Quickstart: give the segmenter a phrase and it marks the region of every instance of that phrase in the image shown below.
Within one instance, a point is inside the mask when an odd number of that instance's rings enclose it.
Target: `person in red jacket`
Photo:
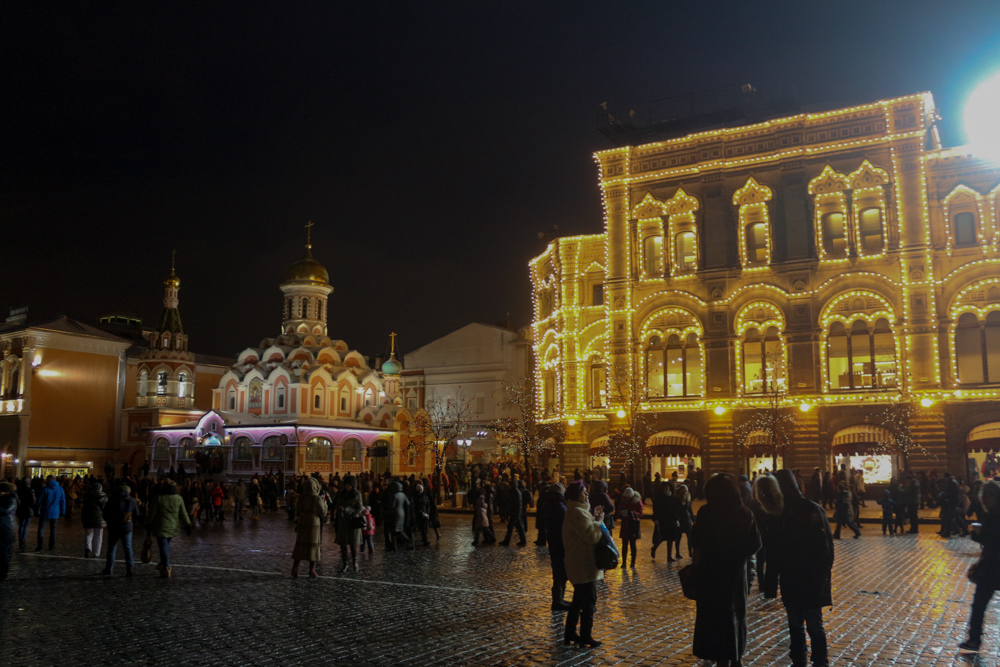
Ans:
[[[626,568],[626,562],[630,546],[631,548],[631,568],[635,570],[635,564],[637,547],[636,543],[641,537],[641,520],[643,513],[643,505],[641,497],[630,487],[626,487],[617,505],[617,514],[621,520],[620,537],[622,541],[621,559],[622,563],[622,569]]]
[[[224,520],[223,502],[225,497],[225,492],[220,483],[214,485],[211,491],[211,496],[214,516],[216,520]]]

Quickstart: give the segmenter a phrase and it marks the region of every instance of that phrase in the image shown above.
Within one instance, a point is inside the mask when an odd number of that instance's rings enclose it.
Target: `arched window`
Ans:
[[[285,385],[279,385],[276,389],[276,409],[285,409],[286,390]]]
[[[156,461],[165,461],[169,459],[169,441],[165,438],[157,438],[154,444],[153,453],[153,459]]]
[[[279,436],[274,435],[266,437],[262,444],[262,459],[265,461],[279,461],[283,460],[283,454],[284,448],[281,444]]]
[[[830,327],[827,346],[830,383],[833,389],[887,388],[897,386],[897,375],[894,339],[887,319],[879,318],[872,327],[863,319],[856,320],[848,331],[842,322],[834,322]]]
[[[591,357],[589,373],[590,407],[607,407],[607,382],[606,369],[602,359],[598,356]]]
[[[350,413],[349,406],[350,396],[350,392],[347,387],[343,387],[340,392],[340,413],[345,415]]]
[[[195,443],[193,439],[189,437],[183,437],[179,443],[179,458],[185,460],[195,460]]]
[[[825,214],[822,218],[822,234],[823,249],[827,255],[840,256],[846,254],[847,243],[845,217],[843,213],[838,211]]]
[[[237,438],[233,445],[233,454],[234,460],[252,460],[252,442],[249,437],[242,436]]]
[[[314,437],[308,441],[306,448],[306,458],[310,461],[331,461],[332,445],[331,440],[321,437]]]
[[[321,394],[318,389],[314,395],[314,409],[321,409]]]
[[[664,370],[664,350],[659,336],[652,336],[649,341],[646,353],[646,380],[647,392],[650,398],[659,398],[665,395]]]
[[[250,381],[248,395],[248,405],[249,409],[260,409],[262,405],[262,382],[259,378],[255,378]]]
[[[988,314],[984,323],[974,313],[966,313],[959,317],[956,333],[956,347],[958,378],[960,383],[968,385],[973,384],[984,384],[1000,382],[1000,312],[995,311]]]
[[[678,272],[688,272],[695,271],[697,267],[697,254],[695,233],[692,231],[686,231],[677,235],[675,239],[675,264]]]
[[[777,327],[772,326],[767,328],[762,338],[757,328],[748,328],[744,336],[742,355],[744,370],[744,391],[748,393],[783,391],[786,387],[786,380],[784,370],[784,347]]]
[[[745,226],[747,261],[753,265],[762,265],[767,263],[768,255],[767,222],[756,222]]]
[[[342,444],[342,462],[356,462],[361,461],[362,451],[362,446],[361,442],[355,439],[349,439]]]
[[[696,396],[702,394],[702,363],[700,346],[697,335],[692,333],[682,340],[678,334],[669,335],[664,351],[665,371],[665,383],[666,393],[668,397]]]
[[[166,372],[161,371],[157,375],[157,396],[165,396],[167,393],[168,381],[168,377]]]
[[[227,398],[228,410],[236,410],[236,390],[234,387],[230,387],[227,393]]]
[[[374,404],[374,395],[371,389],[367,389],[364,393],[364,402],[365,406],[370,406]]]
[[[144,370],[140,374],[138,380],[137,394],[140,396],[146,396],[148,391],[148,372]]]
[[[663,275],[662,257],[663,249],[663,237],[658,235],[646,237],[644,241],[644,265],[646,274],[651,277],[655,276],[658,277]]]
[[[184,398],[187,396],[188,384],[188,376],[186,372],[181,372],[178,376],[178,398]]]
[[[956,247],[963,246],[971,246],[976,244],[976,230],[975,217],[974,213],[968,211],[956,213],[953,218],[955,243]]]
[[[550,413],[556,411],[556,380],[554,372],[546,370],[543,374],[543,403],[545,412]]]
[[[859,222],[859,233],[862,252],[866,254],[874,254],[880,252],[883,248],[883,235],[882,212],[880,208],[876,207],[870,207],[861,211]]]

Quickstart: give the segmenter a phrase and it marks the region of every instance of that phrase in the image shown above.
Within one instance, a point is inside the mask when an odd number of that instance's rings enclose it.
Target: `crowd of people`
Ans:
[[[747,645],[746,606],[754,579],[765,598],[781,597],[788,619],[792,665],[806,665],[808,633],[814,667],[829,664],[821,609],[830,605],[834,544],[844,526],[860,536],[856,519],[865,503],[864,476],[846,467],[824,475],[817,467],[806,481],[797,470],[765,471],[737,478],[722,472],[703,483],[698,470],[685,480],[656,478],[634,485],[623,473],[612,487],[601,470],[573,471],[571,480],[555,470],[517,464],[491,464],[419,478],[372,474],[286,477],[280,471],[230,483],[181,470],[113,479],[107,491],[101,478],[32,478],[0,483],[0,581],[6,578],[14,542],[27,551],[31,521],[37,519],[36,552],[55,548],[59,519],[79,512],[84,532],[84,558],[100,558],[107,530],[104,574],[112,575],[119,546],[124,552],[127,577],[134,573],[133,532],[145,530],[143,561],[149,562],[154,539],[160,556],[157,568],[162,578],[172,578],[171,540],[181,532],[212,522],[257,520],[262,512],[285,511],[296,532],[291,575],[298,578],[301,562],[309,563],[308,576],[316,578],[322,557],[324,525],[330,523],[342,573],[358,570],[358,553],[373,552],[379,523],[387,552],[430,545],[430,534],[440,540],[438,506],[467,488],[462,506],[472,509],[472,545],[509,545],[515,533],[522,548],[528,541],[528,508],[535,508],[536,545],[547,547],[552,574],[551,610],[566,613],[564,642],[592,648],[602,643],[593,636],[598,584],[608,565],[599,566],[595,547],[618,533],[620,568],[635,568],[644,517],[651,514],[650,556],[655,560],[659,548],[666,542],[668,563],[685,559],[681,546],[686,541],[685,593],[696,601],[693,654],[724,667],[739,667]],[[1000,583],[1000,482],[978,480],[970,487],[946,471],[942,476],[906,473],[888,484],[877,502],[882,509],[882,534],[917,532],[921,507],[940,508],[940,536],[970,535],[983,545],[983,557],[968,575],[977,586],[964,650],[979,650],[985,608]],[[495,521],[506,525],[506,535],[498,541]],[[691,501],[703,497],[705,502],[695,515]],[[836,528],[832,530],[825,511],[832,507]],[[567,583],[574,584],[571,602],[565,601]]]

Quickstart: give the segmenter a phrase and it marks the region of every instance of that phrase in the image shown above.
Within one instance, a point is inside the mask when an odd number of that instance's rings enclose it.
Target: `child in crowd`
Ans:
[[[198,497],[196,495],[192,496],[188,506],[188,513],[192,524],[200,526],[200,522],[198,516],[201,510],[200,503]]]
[[[883,497],[876,502],[882,507],[882,529],[883,535],[887,535],[887,529],[889,534],[896,534],[896,525],[894,513],[895,507],[895,503],[892,497],[890,489],[886,489],[883,494]]]
[[[359,549],[363,553],[367,549],[369,553],[374,553],[374,537],[376,530],[376,525],[375,520],[371,512],[370,506],[363,506],[362,515],[365,520],[365,526],[362,532],[363,539]]]

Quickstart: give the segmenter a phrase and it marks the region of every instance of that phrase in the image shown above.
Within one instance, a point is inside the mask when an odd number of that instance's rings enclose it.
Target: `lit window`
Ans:
[[[663,272],[662,260],[663,236],[651,236],[644,239],[644,265],[647,276],[662,276]]]
[[[752,264],[766,264],[767,260],[767,238],[766,223],[762,222],[758,222],[746,226],[746,240],[747,260]]]
[[[962,384],[983,384],[1000,382],[1000,312],[994,311],[987,316],[985,322],[981,322],[975,314],[965,313],[959,319],[956,334],[956,346],[958,378]]]
[[[970,212],[961,212],[954,215],[955,246],[968,246],[976,244],[975,215]]]
[[[887,319],[881,318],[871,327],[861,318],[853,323],[849,332],[842,323],[836,322],[831,325],[827,344],[828,364],[831,386],[836,389],[887,388],[896,387],[896,360],[893,336]]]
[[[148,392],[148,373],[144,370],[139,377],[138,384],[138,388],[137,392],[139,396],[146,396]]]
[[[606,369],[604,364],[600,357],[595,356],[591,358],[590,367],[590,405],[593,407],[607,407],[607,392]]]
[[[188,377],[186,373],[182,372],[178,375],[178,397],[182,398],[186,397],[187,393],[188,385]]]
[[[327,461],[331,460],[332,444],[328,439],[320,437],[316,437],[309,440],[306,447],[306,458],[310,461]]]
[[[185,460],[195,460],[195,444],[193,439],[189,437],[185,437],[180,440],[179,447],[179,458]]]
[[[862,251],[867,254],[879,253],[883,248],[883,236],[882,213],[880,208],[867,208],[861,212],[860,221],[860,238]]]
[[[690,334],[683,340],[677,334],[673,334],[667,339],[667,344],[663,351],[664,375],[664,383],[667,397],[678,397],[700,395],[702,391],[701,381],[702,369],[701,353],[696,334]]]
[[[681,272],[688,272],[696,270],[697,257],[696,248],[696,241],[694,232],[688,231],[677,235],[675,242],[676,255],[675,260],[677,270]]]
[[[165,396],[167,393],[168,381],[166,372],[159,372],[157,375],[157,395],[161,396]]]
[[[234,444],[234,459],[239,460],[250,460],[252,457],[252,441],[247,437],[238,437]]]
[[[823,216],[822,221],[823,249],[827,255],[842,255],[846,254],[846,232],[845,219],[843,213],[839,212],[831,212]]]
[[[262,459],[268,461],[281,461],[283,458],[283,448],[280,442],[279,436],[269,436],[263,441],[262,448]]]
[[[664,370],[663,357],[664,351],[661,345],[661,338],[653,335],[650,339],[646,354],[646,379],[648,395],[652,398],[664,397]]]
[[[343,443],[342,450],[342,461],[347,462],[356,462],[361,460],[362,450],[362,446],[361,442],[355,439],[349,439]]]

